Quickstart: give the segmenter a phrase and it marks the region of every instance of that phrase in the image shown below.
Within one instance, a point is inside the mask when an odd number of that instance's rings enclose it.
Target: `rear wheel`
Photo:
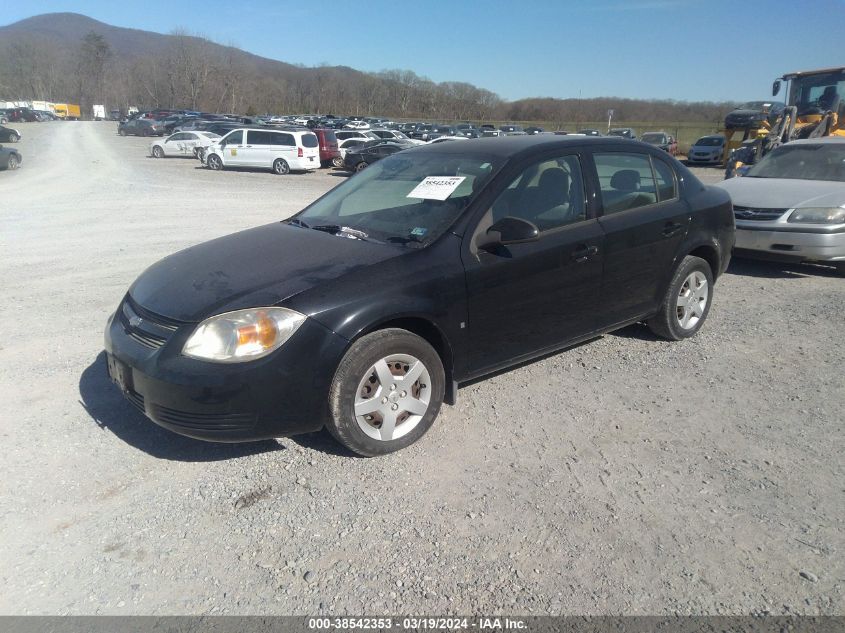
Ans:
[[[329,396],[331,418],[328,429],[337,440],[354,452],[363,456],[381,455],[405,448],[420,438],[432,425],[441,407],[445,389],[445,377],[442,363],[438,354],[424,339],[403,329],[392,328],[378,331],[363,337],[353,344],[340,362],[332,383]]]
[[[333,167],[338,168],[342,167],[344,162],[342,157],[338,156],[337,156],[332,159],[331,163]]]
[[[676,270],[663,301],[659,312],[648,320],[649,327],[657,335],[670,340],[680,340],[695,335],[703,325],[709,312],[712,299],[713,276],[709,264],[699,257],[686,256]]]
[[[223,169],[223,164],[221,158],[215,154],[211,154],[207,160],[207,165],[211,170],[219,171]]]
[[[118,132],[119,135],[123,137],[127,136],[126,135],[126,131],[124,129],[120,129]]]
[[[845,261],[841,261],[836,263],[836,267],[837,271],[841,276],[845,276]]]
[[[153,149],[152,153],[155,158],[162,158],[164,157],[164,153],[163,149],[159,146],[155,145]]]
[[[356,172],[360,172],[364,170],[368,165],[365,161],[361,161],[355,166],[355,170]]]
[[[15,143],[19,141],[21,139],[20,138],[17,134],[13,133],[9,135],[9,141]]]
[[[272,167],[274,172],[278,175],[285,175],[290,172],[290,168],[287,162],[283,159],[279,158],[274,161]]]

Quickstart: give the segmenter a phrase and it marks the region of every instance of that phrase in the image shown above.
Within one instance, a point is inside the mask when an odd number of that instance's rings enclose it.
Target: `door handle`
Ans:
[[[663,237],[671,237],[675,235],[684,228],[683,224],[672,222],[670,221],[665,224],[662,233]]]
[[[580,263],[587,261],[590,257],[596,255],[598,252],[598,247],[594,245],[588,246],[584,245],[572,252],[571,257],[575,262]]]

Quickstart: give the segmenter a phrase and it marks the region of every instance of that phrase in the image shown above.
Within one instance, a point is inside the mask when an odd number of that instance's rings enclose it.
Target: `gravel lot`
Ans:
[[[464,388],[424,439],[410,449],[379,459],[352,458],[323,433],[245,445],[214,445],[182,438],[157,427],[134,410],[107,381],[102,345],[104,322],[134,278],[151,262],[190,244],[288,216],[340,181],[333,173],[278,177],[266,172],[209,172],[192,159],[147,159],[148,140],[117,137],[114,123],[21,124],[23,165],[18,172],[0,172],[0,258],[3,302],[0,311],[0,379],[2,462],[0,521],[0,614],[283,614],[302,613],[553,614],[845,614],[845,520],[843,446],[845,283],[826,267],[736,261],[718,284],[708,323],[697,338],[679,343],[662,342],[637,326]],[[697,170],[713,182],[720,170]]]

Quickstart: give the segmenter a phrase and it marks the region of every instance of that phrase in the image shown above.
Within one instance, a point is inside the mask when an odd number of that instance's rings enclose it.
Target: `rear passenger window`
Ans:
[[[677,197],[677,187],[673,169],[663,161],[652,157],[657,186],[659,201],[665,201],[673,199]]]
[[[656,186],[649,156],[645,154],[623,153],[594,154],[594,159],[599,179],[603,208],[606,215],[653,204],[658,201]]]

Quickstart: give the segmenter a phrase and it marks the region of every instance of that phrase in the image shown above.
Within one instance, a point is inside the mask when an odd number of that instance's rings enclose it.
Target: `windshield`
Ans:
[[[655,133],[647,133],[642,136],[641,139],[644,142],[652,144],[662,144],[668,142],[663,134]]]
[[[426,244],[440,236],[461,214],[474,196],[498,168],[498,164],[486,156],[471,156],[448,153],[416,152],[392,155],[377,162],[337,187],[295,217],[294,223],[305,224],[309,227],[331,226],[344,227],[358,231],[375,240],[405,244]]]
[[[845,143],[832,143],[816,144],[801,143],[782,146],[774,150],[761,161],[749,170],[745,177],[836,181],[845,182]]]
[[[723,139],[718,137],[704,137],[695,142],[694,146],[721,146],[723,143]]]

